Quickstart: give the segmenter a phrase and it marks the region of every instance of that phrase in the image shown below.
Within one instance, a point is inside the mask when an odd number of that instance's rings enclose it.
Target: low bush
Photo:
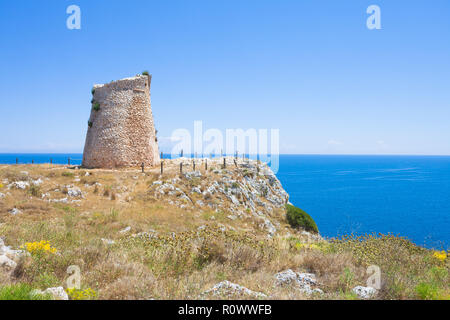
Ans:
[[[63,172],[61,175],[64,177],[74,177],[74,173],[72,172]]]
[[[41,189],[39,185],[31,184],[28,188],[28,193],[32,196],[37,197],[41,197],[42,195]]]

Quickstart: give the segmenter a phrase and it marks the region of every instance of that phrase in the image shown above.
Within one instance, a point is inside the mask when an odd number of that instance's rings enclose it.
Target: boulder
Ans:
[[[69,300],[69,298],[66,292],[63,287],[52,287],[54,288],[49,288],[43,291],[39,290],[34,290],[33,293],[36,294],[45,295],[49,295],[51,296],[53,300]]]
[[[377,291],[375,288],[369,287],[360,286],[356,286],[356,287],[352,289],[352,292],[356,294],[360,299],[368,299],[372,298],[376,295]]]
[[[253,291],[238,284],[232,283],[226,280],[215,285],[210,289],[203,292],[201,296],[209,295],[214,296],[231,297],[240,296],[256,298],[256,299],[267,298],[266,294],[259,292]]]
[[[12,215],[17,215],[22,213],[19,209],[15,208],[12,209],[8,212]]]
[[[275,276],[277,283],[277,285],[281,286],[290,285],[294,285],[302,292],[308,295],[315,294],[323,294],[322,290],[318,288],[312,289],[312,286],[317,286],[317,282],[315,274],[307,273],[299,273],[295,272],[290,269],[277,273]]]
[[[68,188],[68,193],[67,193],[69,197],[80,197],[82,196],[82,192],[79,187]]]
[[[0,255],[0,270],[3,270],[7,272],[10,272],[14,271],[17,266],[17,263],[5,255]]]

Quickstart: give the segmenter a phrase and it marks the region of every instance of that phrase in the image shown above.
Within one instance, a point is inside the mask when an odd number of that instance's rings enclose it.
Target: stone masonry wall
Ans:
[[[87,168],[110,168],[140,166],[142,162],[147,166],[154,166],[160,163],[159,154],[151,107],[150,90],[151,76],[142,75],[124,79],[101,85],[94,85],[93,101],[100,104],[100,108],[97,112],[92,107],[83,155],[83,166]]]

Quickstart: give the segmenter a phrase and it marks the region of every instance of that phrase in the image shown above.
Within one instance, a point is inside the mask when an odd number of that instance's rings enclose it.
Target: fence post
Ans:
[[[68,164],[70,167],[70,157],[68,157]]]
[[[223,161],[223,167],[225,170],[226,166],[226,159],[224,156]]]
[[[183,148],[181,151],[180,157],[183,157]]]
[[[162,161],[163,157],[163,152],[161,152],[160,154],[160,158]]]
[[[163,161],[161,161],[161,175],[163,175]]]
[[[180,162],[180,174],[182,174],[183,170],[182,172],[183,168],[183,164],[184,163]]]
[[[34,159],[32,159],[32,164],[34,164]]]
[[[19,161],[18,162],[18,158],[16,158],[16,165],[17,165]]]
[[[205,165],[205,169],[207,172],[208,168],[208,160],[206,157],[205,161],[206,160]]]
[[[143,161],[141,165],[142,173],[144,173],[144,171],[145,165]]]
[[[195,160],[193,160],[193,171],[195,171]]]

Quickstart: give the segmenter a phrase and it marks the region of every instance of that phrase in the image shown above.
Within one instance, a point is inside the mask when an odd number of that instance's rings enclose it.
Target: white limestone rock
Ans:
[[[129,226],[119,231],[120,234],[124,234],[128,233],[131,229],[131,226]]]
[[[17,215],[22,213],[19,209],[15,208],[12,209],[8,212],[12,215]]]
[[[369,287],[360,286],[356,286],[356,287],[352,289],[352,292],[356,294],[360,299],[370,299],[374,297],[376,295],[377,291],[375,288]]]
[[[49,288],[43,291],[42,293],[44,294],[48,294],[52,296],[54,300],[69,300],[69,298],[66,292],[63,287],[52,287],[54,288]]]
[[[253,291],[238,284],[233,283],[226,280],[215,285],[210,289],[205,291],[200,295],[204,297],[205,295],[217,296],[228,297],[239,296],[250,297],[258,299],[268,298],[266,294],[259,292]]]
[[[21,189],[23,190],[30,186],[29,182],[25,181],[17,181],[8,185],[9,190],[10,189],[12,188]]]
[[[5,255],[0,255],[0,270],[7,271],[5,272],[10,272],[14,271],[17,266],[17,263],[4,254]]]
[[[277,283],[277,285],[281,286],[290,285],[294,285],[302,292],[308,295],[317,294],[323,294],[323,291],[321,289],[317,288],[312,289],[312,286],[317,286],[317,281],[315,275],[310,273],[299,273],[295,272],[290,269],[277,273],[275,276]]]

